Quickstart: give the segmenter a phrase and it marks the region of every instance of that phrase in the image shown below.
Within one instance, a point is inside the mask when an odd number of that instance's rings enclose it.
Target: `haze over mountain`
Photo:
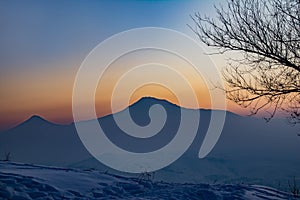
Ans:
[[[260,119],[240,116],[227,111],[225,124],[220,139],[210,154],[205,159],[198,159],[198,153],[207,129],[210,119],[211,110],[201,110],[184,109],[190,112],[200,112],[200,119],[199,128],[195,139],[186,153],[174,163],[156,173],[156,179],[161,180],[179,182],[191,182],[195,183],[204,182],[239,183],[243,182],[269,185],[278,187],[279,182],[284,188],[288,181],[300,176],[300,161],[299,157],[300,147],[300,139],[297,135],[298,130],[291,126],[283,119],[275,119],[268,123]],[[0,158],[4,157],[6,153],[10,152],[12,161],[18,162],[77,168],[95,168],[101,170],[117,172],[105,166],[91,156],[80,141],[74,124],[64,125],[59,125],[51,123],[38,116],[34,116],[16,127],[0,133]],[[159,133],[149,138],[136,138],[126,134],[116,125],[113,116],[109,115],[98,120],[109,139],[117,145],[130,151],[141,152],[146,152],[161,148],[172,140],[177,131],[180,120],[180,107],[163,100],[151,98],[143,98],[131,106],[115,115],[120,116],[129,111],[132,118],[137,125],[144,126],[150,123],[149,109],[152,105],[159,104],[164,107],[168,117],[164,126]]]

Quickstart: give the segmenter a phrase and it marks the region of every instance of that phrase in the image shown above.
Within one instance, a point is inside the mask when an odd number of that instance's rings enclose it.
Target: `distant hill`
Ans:
[[[260,119],[244,117],[228,112],[222,134],[213,151],[204,159],[198,159],[198,153],[207,129],[210,119],[211,110],[201,110],[185,109],[189,112],[200,112],[200,119],[199,128],[194,142],[185,154],[173,164],[157,172],[157,179],[178,182],[223,182],[227,183],[236,182],[245,182],[263,184],[274,186],[279,183],[285,184],[294,177],[300,177],[300,139],[297,135],[298,130],[288,124],[282,119],[275,119],[268,123]],[[53,124],[38,116],[34,116],[16,127],[0,133],[0,159],[4,158],[6,153],[10,152],[12,161],[65,167],[92,168],[112,171],[93,158],[85,148],[78,137],[74,124],[66,125]],[[164,107],[168,117],[164,126],[160,132],[150,138],[140,139],[126,134],[116,125],[112,115],[97,119],[110,140],[119,146],[130,151],[146,152],[161,148],[173,139],[180,122],[180,107],[163,100],[147,97],[140,100],[126,109],[115,115],[120,116],[129,111],[132,118],[138,125],[143,126],[150,124],[149,109],[153,104],[159,104]]]

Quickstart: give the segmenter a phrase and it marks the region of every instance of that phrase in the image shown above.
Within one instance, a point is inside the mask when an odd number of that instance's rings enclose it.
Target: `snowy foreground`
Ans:
[[[213,199],[294,199],[291,195],[268,187],[253,185],[220,185],[198,184],[180,184],[142,180],[137,178],[131,178],[119,176],[92,170],[87,171],[72,169],[67,169],[51,167],[30,165],[17,163],[0,162],[0,195],[1,199],[206,199],[204,200]]]

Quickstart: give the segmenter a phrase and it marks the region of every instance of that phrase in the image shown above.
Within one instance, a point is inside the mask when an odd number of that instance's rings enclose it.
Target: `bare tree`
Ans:
[[[227,97],[231,100],[246,108],[250,108],[251,114],[255,114],[262,110],[268,110],[270,115],[265,119],[271,119],[279,109],[288,112],[289,116],[290,122],[294,124],[300,123],[300,0],[269,0],[265,1],[257,0],[227,0],[225,5],[215,6],[217,17],[213,18],[197,13],[191,16],[196,25],[191,28],[206,45],[216,47],[221,54],[228,51],[238,51],[242,53],[242,59],[231,59],[228,64],[223,73],[224,78],[228,86],[226,90]]]

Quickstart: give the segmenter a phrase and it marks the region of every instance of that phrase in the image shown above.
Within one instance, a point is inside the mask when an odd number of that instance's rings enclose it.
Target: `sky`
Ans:
[[[213,4],[219,4],[222,0],[192,0],[188,1],[174,0],[145,0],[79,1],[48,1],[44,0],[38,1],[13,1],[0,1],[0,93],[1,97],[0,112],[0,131],[12,127],[33,115],[39,115],[54,123],[72,123],[72,91],[76,74],[83,60],[96,45],[113,35],[133,28],[148,27],[162,27],[180,31],[199,41],[187,24],[193,25],[190,15],[198,12],[213,16],[214,12]],[[159,86],[147,86],[138,90],[131,98],[130,104],[144,96],[151,96],[168,100],[174,103],[178,103],[171,92]],[[201,80],[192,79],[192,71],[185,70],[192,80],[194,86],[198,92],[197,96],[201,101],[199,108],[210,108],[209,98],[205,91],[206,87]],[[110,113],[109,104],[110,99],[104,90],[96,93],[96,101],[97,113],[99,117]],[[225,64],[225,58],[221,56],[213,56],[213,60],[220,70]],[[106,75],[107,84],[111,83],[113,78],[119,72],[118,67]],[[228,102],[227,109],[241,114],[243,111],[232,103]],[[120,103],[120,109],[127,105]],[[189,107],[188,103],[182,106]],[[131,63],[128,59],[124,62]],[[132,59],[137,58],[133,54]]]

